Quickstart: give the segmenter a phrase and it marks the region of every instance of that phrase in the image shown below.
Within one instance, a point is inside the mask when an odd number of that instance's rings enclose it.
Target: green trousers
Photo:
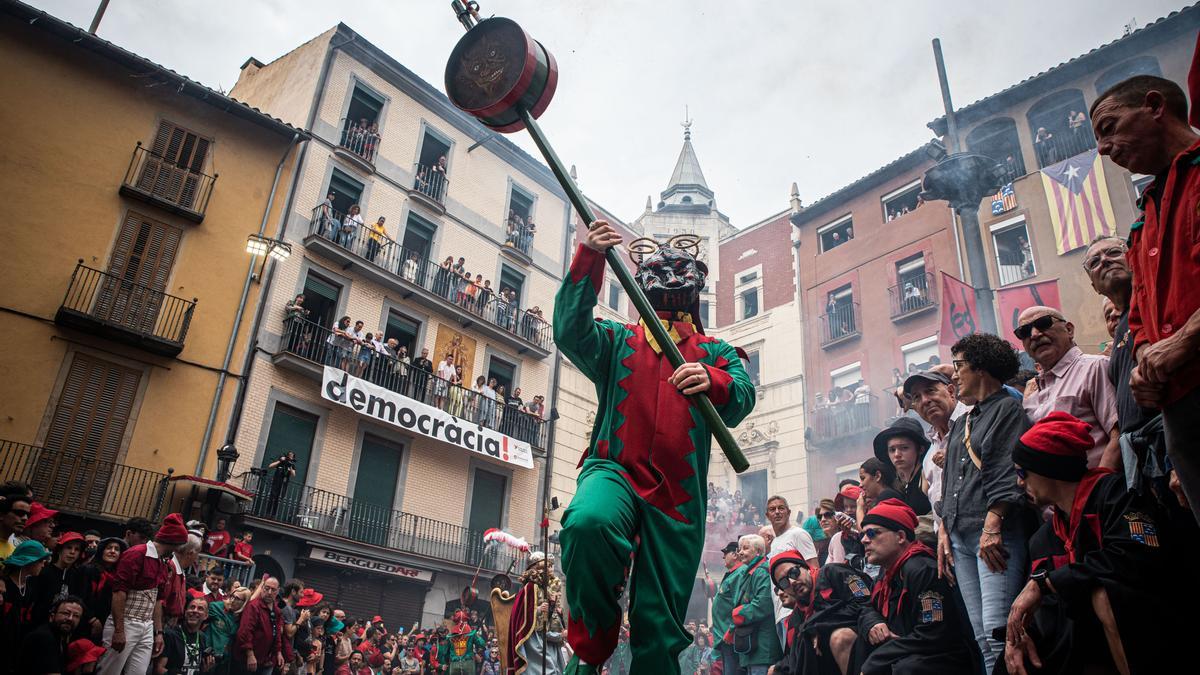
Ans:
[[[598,668],[609,658],[616,646],[622,617],[619,602],[631,562],[629,618],[632,659],[631,672],[664,675],[679,672],[678,656],[692,641],[685,628],[685,615],[696,577],[704,539],[704,497],[683,504],[680,509],[690,522],[684,523],[643,502],[620,473],[622,467],[609,459],[588,459],[579,478],[576,494],[565,512],[561,534],[567,600],[571,616],[568,639],[577,656],[585,663]]]
[[[448,665],[448,671],[449,675],[476,675],[476,665],[473,659],[468,659],[463,661],[453,662]]]

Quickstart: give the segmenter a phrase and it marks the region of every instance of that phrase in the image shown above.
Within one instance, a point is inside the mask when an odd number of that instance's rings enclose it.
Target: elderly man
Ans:
[[[711,611],[712,619],[712,632],[717,642],[714,649],[718,652],[724,675],[736,675],[740,670],[737,664],[737,656],[733,649],[732,642],[723,639],[731,627],[732,617],[732,610],[736,603],[735,594],[738,589],[738,570],[742,569],[742,563],[738,555],[738,542],[730,542],[721,549],[726,570],[719,584],[713,584],[706,567],[703,571],[711,589],[712,603]]]
[[[248,603],[242,613],[234,644],[231,648],[235,664],[250,673],[270,673],[292,659],[291,641],[285,636],[283,617],[278,605],[279,580],[273,577],[267,577],[262,582],[261,594]]]
[[[189,598],[187,583],[187,575],[197,560],[204,541],[197,531],[189,531],[187,541],[176,549],[173,557],[170,562],[171,572],[168,579],[167,588],[162,600],[164,622],[170,626],[176,626],[182,618]]]
[[[1200,193],[1200,173],[1195,163],[1200,154],[1200,137],[1189,124],[1187,100],[1179,85],[1162,78],[1144,75],[1124,80],[1101,94],[1092,105],[1091,116],[1099,153],[1132,172],[1159,177],[1143,191],[1141,220],[1132,226],[1127,257],[1134,278],[1138,279],[1131,296],[1128,321],[1137,362],[1130,378],[1130,386],[1140,406],[1163,409],[1167,451],[1195,516],[1200,520],[1200,453],[1195,452],[1195,440],[1200,434],[1200,293],[1195,293],[1195,280],[1200,269],[1197,232],[1200,216],[1192,206]]]
[[[812,565],[819,565],[818,553],[811,535],[801,527],[793,522],[790,507],[786,499],[778,495],[773,495],[766,501],[766,515],[770,524],[758,532],[763,538],[766,546],[768,558],[788,550],[797,550]],[[777,636],[781,643],[784,639],[786,620],[791,611],[783,606],[779,598],[771,594],[774,612]]]
[[[774,623],[772,582],[768,564],[765,542],[757,535],[745,535],[739,538],[738,555],[746,571],[738,573],[738,588],[732,613],[732,627],[730,631],[740,667],[750,675],[766,675],[768,668],[780,659],[782,652]]]
[[[940,526],[941,512],[943,471],[951,424],[967,411],[967,406],[960,402],[951,379],[954,371],[952,364],[943,364],[909,376],[903,383],[903,392],[905,400],[930,427],[927,433],[930,446],[922,461],[922,474],[927,486],[929,496],[936,521]]]
[[[1023,407],[1030,420],[1035,421],[1056,410],[1067,412],[1092,425],[1094,445],[1089,457],[1089,467],[1102,466],[1115,469],[1121,467],[1115,390],[1107,375],[1108,359],[1104,356],[1083,354],[1074,341],[1074,325],[1057,310],[1042,306],[1033,306],[1020,313],[1014,334],[1022,343],[1026,352],[1042,368],[1035,390],[1024,398]]]
[[[152,541],[129,547],[118,560],[112,582],[112,611],[103,628],[103,644],[107,649],[99,664],[97,672],[103,675],[118,675],[124,672],[139,675],[148,671],[152,655],[161,652],[163,645],[163,601],[172,570],[169,559],[176,549],[188,541],[189,535],[179,514],[173,513],[167,516]]]

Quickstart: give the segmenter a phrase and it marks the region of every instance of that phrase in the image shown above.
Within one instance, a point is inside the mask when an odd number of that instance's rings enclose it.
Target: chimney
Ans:
[[[241,66],[240,69],[243,74],[251,75],[266,65],[254,57],[250,56]]]
[[[802,210],[803,206],[801,199],[799,197],[798,186],[796,182],[793,182],[791,186],[790,199],[791,206],[793,213],[797,213]]]

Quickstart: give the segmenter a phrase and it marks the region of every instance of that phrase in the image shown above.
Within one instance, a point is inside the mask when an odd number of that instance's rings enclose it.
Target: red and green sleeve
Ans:
[[[747,574],[742,577],[739,596],[743,602],[732,609],[732,620],[733,626],[749,625],[767,619],[769,624],[773,624],[774,610],[772,596],[771,580],[765,567],[755,568],[752,564]]]
[[[744,368],[740,357],[733,346],[723,341],[713,340],[702,345],[709,353],[714,362],[703,364],[709,374],[711,385],[707,394],[727,427],[734,428],[752,411],[757,399],[755,387]]]
[[[605,259],[604,254],[579,244],[568,274],[556,296],[555,302],[553,327],[555,343],[570,360],[590,379],[598,385],[602,384],[607,375],[613,340],[612,330],[608,322],[595,319],[593,313],[604,278]]]

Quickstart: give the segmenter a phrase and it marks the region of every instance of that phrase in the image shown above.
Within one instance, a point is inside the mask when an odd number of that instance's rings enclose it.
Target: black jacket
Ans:
[[[828,672],[837,672],[829,642],[830,635],[838,628],[856,628],[859,615],[871,602],[871,579],[844,563],[830,563],[820,568],[815,583],[811,613],[806,620],[804,611],[794,611],[789,615],[787,629],[787,643],[783,657],[775,666],[775,675],[817,675]],[[858,665],[852,655],[849,672],[858,673]],[[814,649],[813,638],[818,640],[820,654]]]
[[[866,675],[883,674],[919,673],[927,675],[983,675],[983,662],[965,606],[957,588],[938,576],[936,559],[926,554],[919,554],[907,560],[893,579],[887,618],[873,605],[863,608],[858,619],[858,648],[869,653],[860,671]],[[871,627],[884,622],[897,637],[873,647],[867,638]]]

